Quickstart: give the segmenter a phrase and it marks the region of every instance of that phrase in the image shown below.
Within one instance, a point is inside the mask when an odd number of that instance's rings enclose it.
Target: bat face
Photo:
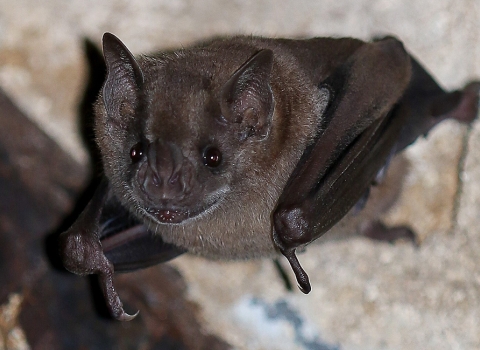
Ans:
[[[269,129],[273,106],[268,79],[264,79],[263,86],[251,87],[258,76],[266,76],[270,73],[272,62],[271,55],[257,57],[242,66],[237,61],[232,64],[231,72],[215,69],[207,58],[202,62],[191,62],[189,57],[172,60],[167,57],[160,58],[153,64],[147,60],[137,62],[120,42],[106,38],[104,48],[108,70],[108,76],[104,89],[104,96],[96,110],[101,110],[97,125],[98,142],[103,155],[106,174],[121,197],[126,198],[129,206],[151,224],[179,224],[200,218],[220,205],[231,190],[231,183],[237,181],[247,164],[252,165],[248,155],[257,143],[263,142]],[[261,98],[265,100],[265,107],[256,101]],[[230,104],[243,104],[239,108]]]
[[[190,76],[184,77],[192,82],[188,94],[174,96],[168,93],[168,87],[176,83],[171,81],[163,69],[152,78],[162,82],[162,86],[153,86],[154,82],[147,81],[142,92],[142,106],[134,111],[134,115],[120,114],[120,125],[126,126],[118,131],[124,136],[116,139],[114,152],[107,155],[116,161],[108,164],[110,169],[105,169],[127,194],[129,201],[142,216],[156,224],[168,223],[173,224],[194,219],[211,210],[222,201],[229,191],[232,179],[235,175],[232,171],[232,165],[239,162],[241,146],[234,129],[222,116],[213,92],[201,76]],[[190,106],[186,110],[183,106]]]

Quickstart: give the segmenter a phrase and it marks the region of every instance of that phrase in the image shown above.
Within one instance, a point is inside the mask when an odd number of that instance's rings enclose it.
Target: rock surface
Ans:
[[[305,297],[298,291],[287,293],[271,261],[218,263],[184,255],[172,263],[186,279],[188,297],[199,304],[204,327],[239,349],[480,349],[480,232],[480,122],[470,128],[448,121],[407,151],[411,166],[403,197],[385,218],[389,223],[407,223],[419,233],[423,244],[417,249],[407,244],[388,245],[375,243],[359,238],[312,245],[300,258],[312,280],[313,292]],[[99,45],[102,32],[109,31],[119,36],[134,53],[179,46],[216,35],[243,33],[271,36],[304,37],[327,35],[367,38],[391,33],[402,39],[410,51],[421,60],[446,88],[457,88],[474,78],[480,78],[480,3],[475,0],[407,0],[400,2],[385,0],[287,0],[280,5],[274,0],[219,1],[214,0],[76,1],[49,0],[38,3],[27,0],[1,0],[0,5],[0,84],[24,111],[80,163],[86,164],[88,157],[78,132],[78,107],[86,84],[85,37]]]

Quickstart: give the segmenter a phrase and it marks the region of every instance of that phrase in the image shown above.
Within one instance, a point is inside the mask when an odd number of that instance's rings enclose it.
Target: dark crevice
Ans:
[[[465,169],[465,165],[466,159],[469,153],[469,144],[470,138],[472,134],[473,128],[473,124],[469,124],[466,126],[466,130],[463,134],[460,155],[457,165],[457,182],[456,191],[454,196],[451,220],[450,234],[455,234],[458,229],[458,217],[461,205],[461,200],[463,195],[464,189],[464,184],[462,179]]]

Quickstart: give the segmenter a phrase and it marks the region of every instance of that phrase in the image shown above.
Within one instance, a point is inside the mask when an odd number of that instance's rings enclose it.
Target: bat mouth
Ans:
[[[147,208],[146,211],[147,213],[155,218],[155,220],[161,223],[180,223],[190,217],[191,217],[191,213],[189,211],[178,209],[172,209],[164,208],[160,209],[154,208]]]
[[[153,202],[149,205],[145,203],[144,205],[137,203],[138,211],[143,214],[144,217],[157,224],[183,224],[188,221],[200,219],[216,210],[220,206],[223,201],[225,194],[229,189],[228,187],[224,187],[210,195],[203,203],[195,205],[189,206],[176,205],[172,203],[157,203],[156,206]]]
[[[151,217],[155,221],[159,223],[166,224],[179,224],[193,218],[199,216],[210,209],[211,206],[204,208],[189,209],[179,208],[146,208],[145,211],[147,215]]]

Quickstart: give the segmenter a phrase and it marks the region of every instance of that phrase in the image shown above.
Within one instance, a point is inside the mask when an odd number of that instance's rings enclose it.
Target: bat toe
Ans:
[[[394,243],[399,240],[403,240],[407,241],[412,242],[414,246],[419,246],[418,238],[415,232],[406,226],[402,226],[388,227],[382,223],[378,221],[374,221],[368,223],[364,225],[360,228],[360,233],[364,236],[373,240],[383,241],[391,243]]]

